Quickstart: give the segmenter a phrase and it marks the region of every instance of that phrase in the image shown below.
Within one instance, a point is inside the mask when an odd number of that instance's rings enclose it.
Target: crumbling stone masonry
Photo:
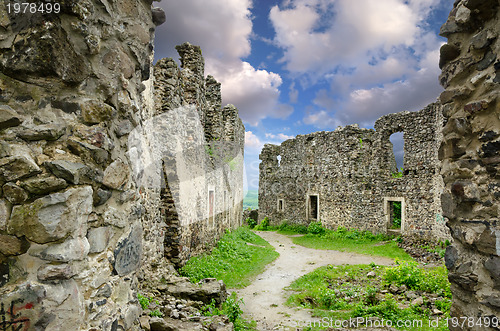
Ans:
[[[171,60],[161,60],[153,73],[152,56],[155,25],[162,24],[166,15],[149,0],[63,0],[60,13],[10,14],[6,2],[0,3],[0,322],[2,327],[35,330],[139,330],[138,318],[142,310],[137,301],[137,290],[141,284],[158,282],[173,272],[172,262],[178,264],[216,239],[225,229],[239,224],[242,195],[242,152],[244,129],[233,106],[220,107],[220,88],[213,78],[203,78],[203,59],[192,52],[199,52],[199,48],[187,44],[180,47],[183,69],[179,70]],[[158,148],[157,143],[165,143],[165,148]]]
[[[446,250],[445,259],[452,285],[453,301],[451,315],[455,317],[465,316],[483,321],[487,317],[500,316],[500,140],[500,106],[499,102],[500,64],[500,43],[499,39],[500,23],[500,6],[497,0],[466,0],[456,1],[447,21],[441,28],[441,35],[448,38],[448,42],[441,49],[440,66],[442,70],[440,81],[445,90],[439,98],[444,105],[445,124],[443,130],[443,140],[439,151],[445,188],[442,197],[442,207],[455,243]],[[470,324],[453,330],[487,330],[486,325]]]
[[[234,229],[241,224],[243,193],[243,169],[244,127],[236,109],[233,105],[228,105],[221,109],[221,97],[220,84],[212,76],[204,77],[204,61],[199,47],[186,43],[177,47],[181,60],[181,70],[172,59],[161,59],[154,67],[155,85],[155,100],[156,112],[153,121],[154,130],[148,130],[156,136],[155,148],[161,151],[167,186],[161,193],[161,199],[165,207],[166,233],[164,244],[165,254],[176,266],[182,265],[190,256],[202,252],[224,233],[225,229]],[[158,139],[157,133],[161,131],[162,139]]]
[[[266,144],[260,155],[259,208],[259,218],[268,217],[274,225],[286,219],[290,222],[306,224],[314,220],[320,220],[328,228],[346,227],[373,231],[379,233],[387,233],[390,223],[391,201],[401,201],[403,218],[401,233],[429,238],[445,238],[447,234],[440,208],[440,196],[442,185],[437,157],[442,121],[441,105],[432,104],[417,112],[404,112],[386,115],[376,121],[375,130],[360,128],[356,125],[341,127],[332,132],[317,132],[287,140],[279,146]],[[392,173],[397,172],[390,136],[396,132],[404,132],[404,175],[400,178],[393,178]]]

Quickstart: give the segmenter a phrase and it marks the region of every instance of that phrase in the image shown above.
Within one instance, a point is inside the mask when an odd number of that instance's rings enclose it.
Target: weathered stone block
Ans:
[[[445,264],[448,270],[450,270],[455,267],[455,265],[459,257],[457,248],[452,245],[451,245],[446,248],[444,259],[445,257]]]
[[[66,264],[59,265],[48,265],[42,266],[38,269],[37,274],[38,279],[42,281],[69,279],[75,275],[75,273],[70,265]]]
[[[20,239],[15,236],[6,235],[0,234],[0,253],[6,256],[10,256],[23,254],[29,249],[29,244],[26,240]]]
[[[81,183],[82,179],[88,174],[89,170],[87,166],[81,163],[68,161],[64,160],[56,160],[54,161],[47,162],[43,164],[56,176],[62,178],[70,183],[77,184]]]
[[[89,185],[83,187],[70,189],[63,193],[55,193],[36,200],[32,203],[23,205],[14,206],[10,220],[7,225],[7,231],[18,236],[24,235],[30,240],[42,244],[65,238],[68,234],[72,233],[78,229],[87,221],[88,217],[92,210],[92,189]]]
[[[0,231],[5,231],[7,223],[10,218],[12,206],[5,200],[3,199],[0,199]]]
[[[99,101],[95,100],[90,100],[80,105],[82,116],[85,123],[92,124],[96,124],[108,121],[116,115],[116,110],[109,105]]]
[[[500,290],[500,257],[498,256],[493,256],[489,258],[489,259],[485,261],[484,265],[485,269],[489,272],[489,274],[494,281],[495,283],[495,287]]]
[[[64,179],[50,176],[40,177],[42,176],[36,176],[38,177],[31,178],[21,182],[20,185],[22,187],[30,193],[37,195],[41,195],[51,193],[55,191],[61,190],[67,187],[67,183]]]
[[[2,189],[3,189],[4,196],[10,203],[15,204],[20,204],[24,202],[28,199],[28,195],[26,191],[17,185],[11,182],[6,184],[5,184]]]
[[[39,257],[45,260],[59,262],[68,262],[76,260],[82,260],[88,255],[90,246],[86,237],[82,238],[78,237],[78,238],[66,240],[66,241],[60,244],[52,245],[40,252],[32,252],[31,254]]]
[[[19,131],[18,136],[19,137],[25,140],[32,141],[43,140],[47,140],[51,141],[59,139],[65,132],[66,129],[64,125],[58,124],[43,124],[45,125],[40,125],[32,127],[23,128],[23,130]]]
[[[118,275],[122,276],[130,273],[136,270],[140,265],[142,254],[142,226],[135,226],[131,231],[127,237],[118,243],[117,247],[114,253],[115,259],[114,267]]]
[[[0,159],[0,182],[4,182],[13,181],[24,178],[30,177],[40,173],[42,171],[31,157],[26,155],[27,156],[13,156]]]
[[[21,124],[21,119],[17,112],[15,111],[10,107],[6,105],[0,105],[0,130],[10,127],[19,126],[17,125]]]
[[[446,44],[444,44],[440,49],[440,58],[439,67],[441,68],[448,62],[455,59],[456,58],[460,55],[460,50],[456,47],[452,45]]]
[[[166,17],[165,13],[162,8],[158,7],[154,7],[153,9],[152,7],[152,15],[153,23],[157,26],[161,25],[162,24],[166,21]]]
[[[114,233],[112,227],[100,227],[98,228],[92,228],[88,230],[87,236],[90,246],[89,253],[99,253],[105,250],[110,240]]]
[[[122,187],[127,181],[129,177],[130,169],[127,163],[123,162],[121,159],[117,159],[112,163],[108,166],[104,172],[103,184],[108,187],[114,189],[118,190],[122,188]]]
[[[68,148],[75,154],[83,158],[88,160],[92,160],[99,165],[106,164],[109,158],[109,154],[106,150],[84,142],[79,141],[75,139],[68,139]]]

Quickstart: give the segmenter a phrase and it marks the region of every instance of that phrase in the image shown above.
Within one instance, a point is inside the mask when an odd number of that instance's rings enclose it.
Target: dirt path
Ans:
[[[286,307],[284,304],[286,300],[286,292],[284,288],[291,284],[294,280],[305,274],[310,272],[319,267],[330,264],[336,265],[347,264],[368,264],[372,262],[381,265],[391,265],[393,261],[389,258],[377,257],[346,252],[319,250],[294,245],[290,237],[272,232],[257,232],[257,234],[269,242],[280,255],[273,263],[269,264],[263,273],[250,285],[243,289],[235,290],[239,297],[243,298],[245,304],[243,308],[245,315],[257,321],[259,330],[297,330],[294,326],[302,324],[313,319],[310,314],[309,310]]]

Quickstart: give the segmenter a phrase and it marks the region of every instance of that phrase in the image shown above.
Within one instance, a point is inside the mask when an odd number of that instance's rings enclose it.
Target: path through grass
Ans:
[[[223,281],[228,288],[241,288],[250,284],[254,277],[261,273],[264,269],[266,265],[276,259],[279,255],[269,243],[251,231],[246,227],[241,227],[231,232],[225,234],[220,240],[210,254],[206,254],[196,257],[191,258],[181,270],[182,275],[190,278],[190,281],[197,282],[204,278],[216,278]]]

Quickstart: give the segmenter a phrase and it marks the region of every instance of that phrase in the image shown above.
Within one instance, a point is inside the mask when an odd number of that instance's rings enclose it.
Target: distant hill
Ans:
[[[258,190],[248,190],[247,194],[246,195],[243,200],[243,209],[251,208],[252,209],[257,209],[258,207]]]

